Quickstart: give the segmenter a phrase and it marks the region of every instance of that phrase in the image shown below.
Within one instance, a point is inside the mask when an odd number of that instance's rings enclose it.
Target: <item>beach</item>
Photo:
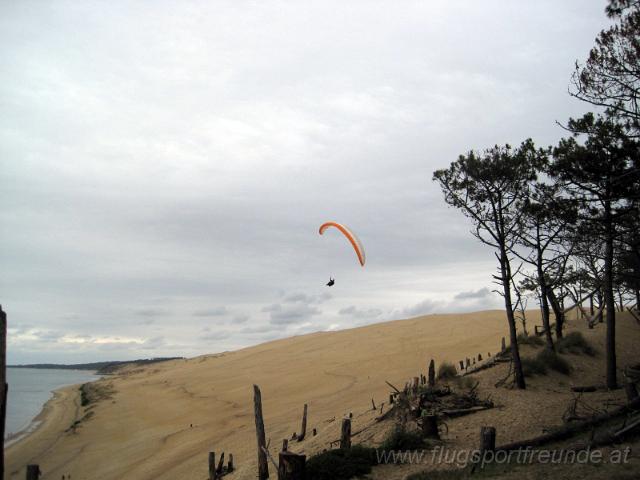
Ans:
[[[459,360],[496,353],[507,330],[503,311],[489,311],[464,314],[432,315],[334,332],[321,332],[274,341],[245,349],[127,369],[121,374],[92,383],[101,392],[98,401],[82,408],[77,387],[61,389],[47,405],[40,418],[42,424],[35,432],[7,449],[8,479],[23,478],[24,465],[37,462],[48,479],[72,473],[72,478],[119,480],[123,478],[145,480],[206,478],[208,451],[232,453],[237,470],[230,479],[253,479],[256,475],[256,442],[253,412],[253,384],[261,387],[266,430],[272,456],[276,457],[283,439],[299,431],[304,403],[310,408],[305,442],[290,441],[290,450],[308,455],[320,452],[339,436],[341,418],[353,414],[353,432],[368,428],[356,442],[380,442],[390,425],[372,422],[377,413],[371,410],[371,401],[388,408],[389,382],[401,389],[410,378],[425,372],[432,357],[438,366],[445,360],[457,365]],[[577,368],[572,377],[534,379],[526,391],[495,388],[493,383],[505,375],[508,364],[479,373],[482,394],[492,395],[500,406],[499,415],[489,410],[450,425],[449,438],[464,447],[477,443],[478,428],[485,421],[498,426],[501,443],[539,435],[545,423],[544,414],[558,421],[571,398],[570,383],[602,382],[601,357],[572,359]],[[621,362],[633,357],[638,338],[638,326],[626,319],[619,322],[619,353]],[[578,328],[602,352],[603,326],[589,330],[581,323],[570,318],[567,329]],[[617,401],[625,395],[623,391],[603,394]],[[536,312],[531,313],[529,322],[536,324]],[[77,429],[68,429],[77,420]],[[310,433],[315,427],[317,436]]]

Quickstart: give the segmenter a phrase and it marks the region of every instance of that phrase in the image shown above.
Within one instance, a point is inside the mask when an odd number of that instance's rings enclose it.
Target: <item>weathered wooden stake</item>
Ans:
[[[638,391],[635,384],[631,382],[627,382],[626,384],[625,382],[625,390],[627,397],[628,402],[630,402],[638,397]]]
[[[283,439],[282,450],[284,452],[288,451],[288,439],[284,438],[286,439]]]
[[[313,436],[316,436],[317,434],[317,429],[315,428],[313,428],[312,433]]]
[[[340,449],[347,449],[351,448],[351,419],[346,418],[342,420],[341,434],[340,445]]]
[[[216,480],[216,467],[215,456],[215,452],[209,452],[208,461],[209,480]]]
[[[290,452],[281,452],[279,455],[278,480],[305,480],[306,474],[306,455],[300,455]]]
[[[478,354],[478,360],[479,362],[483,360],[482,355],[480,354]]]
[[[394,396],[395,395],[391,394],[389,396],[389,403],[392,404],[394,403]]]
[[[434,387],[435,385],[435,363],[433,359],[431,359],[429,364],[428,371],[428,386],[430,387]]]
[[[439,434],[437,420],[437,415],[429,415],[421,417],[421,424],[423,436],[426,438],[439,439]]]
[[[216,469],[216,474],[219,476],[221,476],[223,472],[224,458],[224,452],[222,452]]]
[[[481,427],[480,434],[480,452],[489,451],[494,451],[496,444],[496,431],[495,427]]]
[[[261,393],[258,386],[254,384],[254,410],[256,429],[258,452],[258,476],[259,480],[265,480],[269,478],[269,473],[268,469],[267,456],[263,448],[266,448],[266,438],[263,419],[261,397]]]
[[[26,476],[26,480],[38,480],[41,474],[41,472],[39,468],[39,465],[35,464],[29,464],[31,465],[27,465]]]
[[[464,371],[464,361],[460,360],[462,361],[459,361],[460,367],[461,372],[463,369]]]
[[[506,351],[506,342],[505,337],[502,337],[501,344],[501,353],[505,353]]]
[[[307,418],[307,412],[308,408],[307,404],[304,404],[303,415],[302,421],[301,432],[297,440],[300,441],[304,440],[305,436],[306,436]]]
[[[227,472],[229,473],[233,471],[234,469],[233,454],[230,453],[229,456],[227,468]]]
[[[471,362],[469,358],[467,356],[466,361],[466,366],[467,370],[471,365]]]
[[[377,410],[377,407],[376,406],[373,398],[371,398],[372,408],[372,410]]]
[[[413,385],[412,385],[414,393],[415,392],[417,392],[419,388],[419,378],[417,377],[413,377]]]

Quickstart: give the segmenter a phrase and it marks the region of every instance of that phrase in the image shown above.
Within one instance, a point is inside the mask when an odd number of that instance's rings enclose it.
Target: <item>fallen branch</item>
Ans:
[[[389,382],[385,380],[385,383],[391,387],[396,393],[400,394],[401,392],[393,385]]]
[[[606,414],[595,415],[592,419],[574,423],[560,428],[552,432],[540,436],[525,440],[503,445],[496,449],[507,451],[540,446],[544,444],[569,438],[579,433],[618,417],[622,416],[630,412],[634,412],[640,409],[640,397],[633,401]]]
[[[494,407],[488,406],[477,406],[473,407],[460,409],[443,410],[438,413],[442,413],[441,414],[451,418],[458,417],[489,409]]]

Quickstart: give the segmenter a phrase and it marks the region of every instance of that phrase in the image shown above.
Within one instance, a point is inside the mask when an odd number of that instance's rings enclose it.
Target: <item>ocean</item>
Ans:
[[[44,405],[52,396],[52,391],[65,386],[92,381],[102,378],[93,371],[79,370],[45,369],[11,368],[7,368],[7,381],[9,386],[7,406],[7,413],[5,433],[5,439],[11,435],[26,430],[30,425],[32,421],[41,411]]]

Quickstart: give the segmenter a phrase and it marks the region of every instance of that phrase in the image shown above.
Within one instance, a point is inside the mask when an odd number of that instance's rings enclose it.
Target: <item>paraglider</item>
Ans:
[[[334,285],[335,283],[334,279],[330,277],[330,279],[329,281],[326,285],[330,287]]]
[[[364,249],[360,241],[354,233],[345,226],[341,224],[334,222],[326,222],[320,226],[319,233],[321,235],[330,227],[336,228],[348,239],[356,253],[359,262],[363,267],[365,263],[365,254]],[[333,285],[333,281],[331,278],[329,286]]]

